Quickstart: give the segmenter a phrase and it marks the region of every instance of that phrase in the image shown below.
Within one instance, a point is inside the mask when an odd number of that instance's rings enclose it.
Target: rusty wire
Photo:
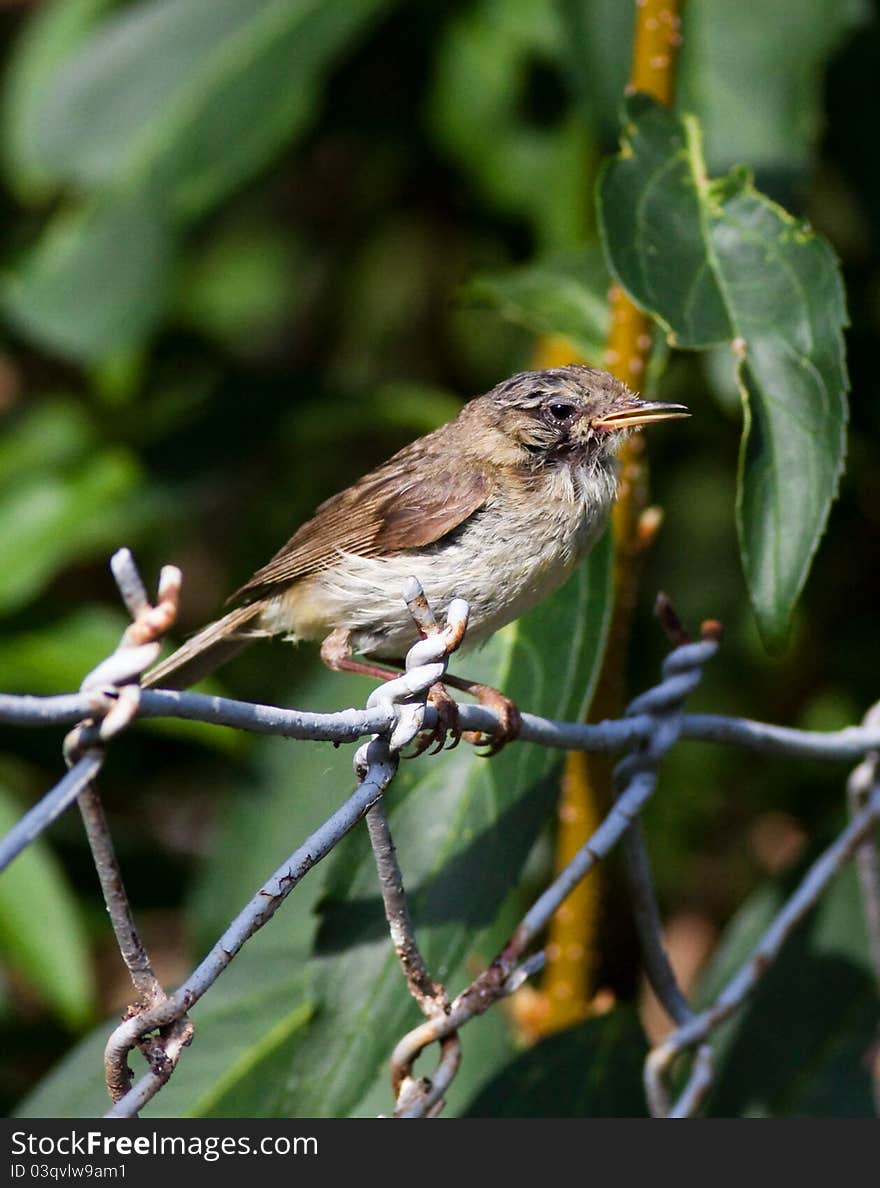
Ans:
[[[431,974],[418,947],[382,798],[397,769],[399,752],[422,731],[438,726],[438,713],[427,699],[466,632],[468,607],[458,599],[449,606],[445,625],[439,627],[418,582],[411,578],[402,594],[422,637],[407,656],[405,673],[375,689],[364,708],[323,715],[188,693],[139,689],[139,676],[157,658],[160,639],[176,619],[180,572],[169,566],[162,571],[156,605],[151,604],[130,552],[120,549],[110,565],[132,620],[117,649],[85,678],[79,693],[46,698],[0,694],[0,720],[27,726],[76,723],[64,744],[69,771],[0,842],[0,872],[76,799],[80,807],[118,945],[136,995],[105,1047],[105,1072],[113,1117],[134,1116],[168,1081],[194,1033],[187,1013],[307,874],[361,819],[366,818],[390,932],[408,990],[427,1018],[397,1043],[390,1061],[396,1117],[436,1117],[462,1058],[461,1027],[515,990],[544,964],[544,954],[536,947],[551,916],[574,887],[622,841],[646,973],[676,1029],[650,1052],[645,1067],[646,1094],[652,1113],[661,1116],[693,1116],[713,1082],[712,1037],[716,1028],[741,1006],[793,931],[848,860],[857,862],[871,954],[880,983],[880,868],[874,835],[880,816],[880,708],[871,709],[861,726],[821,735],[737,718],[684,713],[684,704],[719,645],[717,624],[704,624],[703,639],[692,643],[666,601],[657,610],[674,646],[663,666],[662,681],[630,704],[623,719],[587,726],[524,714],[520,741],[558,748],[624,752],[615,769],[616,801],[593,835],[533,904],[493,961],[453,998]],[[108,743],[138,718],[172,716],[292,738],[349,742],[371,735],[355,754],[356,789],[257,891],[191,975],[169,996],[157,980],[134,921],[95,784]],[[658,770],[667,751],[682,738],[734,745],[769,755],[797,755],[821,761],[860,762],[848,782],[851,821],[813,866],[772,922],[753,953],[709,1008],[695,1013],[677,983],[663,947],[661,921],[638,817],[656,787]],[[495,712],[482,706],[461,705],[459,729],[490,737],[500,725]],[[695,1056],[684,1088],[673,1102],[668,1086],[670,1069],[690,1050]],[[431,1076],[414,1074],[419,1055],[436,1042],[440,1051]],[[133,1086],[128,1056],[138,1047],[149,1069]]]

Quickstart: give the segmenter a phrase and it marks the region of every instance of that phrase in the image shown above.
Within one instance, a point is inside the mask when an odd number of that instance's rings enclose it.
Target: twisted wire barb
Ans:
[[[77,725],[64,740],[64,756],[69,765],[76,767],[81,758],[101,756],[104,744],[128,726],[137,714],[141,690],[138,683],[141,673],[159,657],[161,636],[176,620],[182,575],[176,567],[167,566],[161,571],[157,603],[152,606],[130,551],[122,548],[111,559],[111,570],[132,619],[115,651],[86,676],[80,690],[90,701],[90,717]],[[76,797],[101,888],[117,944],[138,998],[127,1008],[126,1015],[135,1015],[165,1000],[165,991],[155,975],[149,955],[136,927],[108,824],[97,787],[92,778]],[[115,1100],[126,1092],[130,1080],[127,1064],[105,1060],[105,1077],[110,1097]],[[177,1020],[168,1037],[182,1044],[188,1043],[192,1032],[188,1019]],[[152,1045],[144,1051],[154,1065],[167,1058]]]

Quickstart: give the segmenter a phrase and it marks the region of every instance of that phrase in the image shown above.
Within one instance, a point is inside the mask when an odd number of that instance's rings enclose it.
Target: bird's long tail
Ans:
[[[170,656],[149,671],[142,680],[142,686],[176,689],[186,689],[208,675],[247,646],[260,632],[247,633],[243,629],[259,616],[263,608],[258,602],[237,608],[222,618],[210,624],[186,642]]]

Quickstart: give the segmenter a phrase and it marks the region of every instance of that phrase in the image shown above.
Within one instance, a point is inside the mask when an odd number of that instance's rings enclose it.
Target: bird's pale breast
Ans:
[[[561,466],[545,473],[539,487],[528,492],[501,490],[449,536],[417,552],[370,558],[341,553],[338,563],[295,583],[290,589],[269,602],[260,625],[270,633],[282,633],[297,639],[324,639],[334,628],[348,628],[355,653],[398,660],[418,636],[400,593],[404,581],[409,576],[417,577],[441,622],[448,603],[457,596],[468,601],[471,612],[466,644],[477,645],[559,587],[600,534],[615,494],[616,476],[610,463],[589,468]]]

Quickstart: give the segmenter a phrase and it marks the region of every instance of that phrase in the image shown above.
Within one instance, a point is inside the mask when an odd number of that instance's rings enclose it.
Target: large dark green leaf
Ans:
[[[299,0],[147,0],[124,7],[94,27],[103,4],[81,1],[52,20],[37,23],[14,62],[6,129],[6,155],[16,184],[26,194],[72,186],[86,198],[74,209],[64,209],[52,218],[36,245],[17,262],[0,295],[5,313],[18,328],[54,352],[89,364],[139,347],[155,328],[169,301],[175,229],[221,200],[261,168],[309,122],[329,65],[391,0]]]
[[[35,105],[33,155],[45,172],[58,180],[96,189],[136,185],[167,194],[177,211],[195,212],[215,202],[266,163],[311,115],[323,74],[333,57],[387,4],[387,0],[298,0],[211,0],[142,0],[111,17],[61,64]]]
[[[523,1118],[530,1117],[645,1117],[647,1112],[642,1084],[642,1070],[647,1048],[643,1030],[635,1013],[627,1008],[620,1008],[547,1038],[516,1058],[477,1094],[466,1111],[466,1116]]]
[[[35,158],[35,147],[40,131],[40,105],[58,67],[88,35],[101,18],[119,0],[49,0],[36,8],[24,27],[15,47],[6,75],[2,98],[2,143],[5,168],[11,184],[23,200],[38,200],[54,188],[54,173]]]
[[[8,969],[15,972],[69,1027],[80,1027],[94,1016],[95,990],[87,935],[74,893],[57,862],[43,841],[36,841],[0,876],[0,956]],[[25,808],[0,783],[0,835],[5,834],[18,820]]]
[[[700,350],[726,341],[737,354],[744,415],[737,507],[740,547],[745,574],[762,636],[773,647],[784,641],[794,604],[804,583],[835,494],[844,459],[847,384],[842,333],[847,317],[835,253],[822,238],[756,191],[744,170],[713,181],[706,176],[697,123],[690,117],[678,118],[642,95],[629,100],[621,152],[607,167],[600,182],[602,232],[611,267],[634,299],[668,329],[671,345]]]
[[[769,181],[786,183],[809,168],[823,127],[824,74],[829,58],[848,33],[869,19],[871,5],[864,0],[778,0],[770,5],[761,0],[704,0],[685,6],[678,106],[697,115],[704,129],[706,157],[710,170],[723,170],[743,161]]]
[[[76,210],[64,211],[53,218],[32,250],[21,258],[0,289],[3,312],[16,327],[57,354],[88,362],[136,347],[154,329],[168,297],[172,271],[173,239],[160,211],[149,197],[140,196],[91,202]]]
[[[276,1062],[289,1056],[290,1049],[311,1011],[295,947],[280,930],[269,928],[252,943],[247,960],[234,965],[192,1013],[197,1033],[170,1082],[142,1113],[152,1117],[209,1116],[250,1116],[273,1113],[283,1072],[276,1070]],[[107,1037],[119,1020],[107,1020],[67,1055],[18,1107],[17,1114],[30,1117],[96,1117],[111,1107],[103,1076],[103,1052]],[[146,1069],[136,1053],[130,1063],[139,1075]]]
[[[745,1009],[727,1024],[713,1041],[717,1056],[717,1077],[704,1112],[711,1115],[818,1116],[874,1116],[871,1069],[880,1001],[868,951],[863,911],[854,867],[850,866],[824,894],[816,910],[786,944],[779,958],[765,973]],[[764,887],[745,904],[729,926],[713,962],[702,981],[698,997],[704,1004],[710,1002],[745,961],[793,887],[791,879]]]
[[[190,924],[202,948],[213,943],[251,895],[309,833],[313,831],[348,794],[353,784],[351,747],[259,737],[251,740],[255,756],[246,773],[238,777],[222,817],[222,826],[210,856],[195,883],[189,906]],[[349,705],[362,705],[374,684],[360,677],[332,672],[315,664],[304,681],[299,682],[293,703],[317,712],[331,712]],[[326,862],[308,877],[283,912],[295,919],[284,919],[282,925],[288,938],[310,951],[315,924],[312,914],[327,867]],[[278,644],[279,658],[301,668],[308,660],[300,651]],[[246,949],[239,962],[248,959]]]
[[[0,453],[0,613],[20,607],[73,559],[79,561],[107,553],[138,532],[158,507],[158,500],[140,489],[140,468],[129,449],[105,445],[86,412],[67,402],[55,401],[36,406],[6,427],[6,437]]]

